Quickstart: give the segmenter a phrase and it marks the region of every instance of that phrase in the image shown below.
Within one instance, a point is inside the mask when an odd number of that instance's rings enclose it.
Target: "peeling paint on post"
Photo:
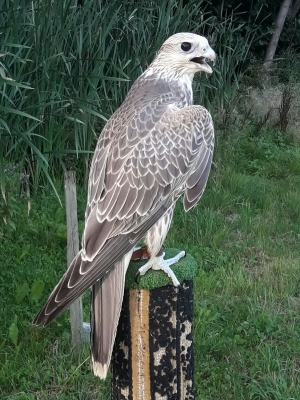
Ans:
[[[126,287],[115,344],[112,361],[112,400],[195,400],[194,389],[193,321],[193,276],[197,267],[195,260],[189,255],[184,259],[180,260],[175,267],[183,272],[180,281],[182,286],[178,289],[169,284],[164,286],[154,283],[154,279],[161,280],[165,278],[164,272],[150,270],[145,276],[140,277],[140,283],[136,285],[130,275],[134,275],[140,264],[134,265],[135,261],[131,262],[127,275]]]

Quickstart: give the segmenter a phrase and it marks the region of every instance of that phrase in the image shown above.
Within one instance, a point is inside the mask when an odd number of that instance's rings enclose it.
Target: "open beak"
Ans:
[[[200,70],[207,73],[212,73],[212,68],[207,64],[206,59],[208,59],[212,61],[214,66],[215,64],[216,58],[216,54],[213,49],[209,47],[207,51],[201,56],[192,58],[190,61],[199,65],[200,66]]]

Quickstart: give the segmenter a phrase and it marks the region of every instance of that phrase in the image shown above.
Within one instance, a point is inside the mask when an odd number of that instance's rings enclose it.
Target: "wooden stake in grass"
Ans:
[[[65,191],[66,210],[67,228],[67,263],[70,264],[79,251],[78,223],[77,216],[76,177],[75,171],[67,171],[64,173]],[[73,351],[73,356],[77,358],[81,350],[83,342],[83,327],[82,304],[82,299],[80,297],[72,303],[70,307],[71,337],[71,343]]]

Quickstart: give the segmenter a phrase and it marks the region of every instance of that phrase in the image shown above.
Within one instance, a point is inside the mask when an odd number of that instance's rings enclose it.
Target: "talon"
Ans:
[[[134,280],[136,284],[139,284],[140,273],[139,269],[135,274]]]
[[[165,253],[161,249],[160,251],[156,257],[150,258],[150,260],[145,264],[141,267],[139,269],[135,276],[135,282],[138,283],[138,279],[140,275],[145,275],[149,269],[158,270],[162,270],[168,275],[172,282],[174,287],[179,287],[180,283],[176,277],[176,276],[170,266],[177,263],[180,259],[181,258],[186,256],[186,252],[182,251],[176,255],[176,256],[166,260],[164,260]]]

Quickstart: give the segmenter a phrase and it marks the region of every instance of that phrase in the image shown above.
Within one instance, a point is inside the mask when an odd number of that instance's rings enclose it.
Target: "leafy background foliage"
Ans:
[[[0,160],[2,167],[9,162],[21,164],[24,171],[30,175],[31,187],[35,190],[48,179],[54,187],[53,181],[67,165],[68,156],[75,153],[78,169],[83,172],[81,179],[86,180],[90,153],[105,121],[122,102],[132,83],[147,66],[164,40],[173,33],[184,31],[201,33],[207,30],[219,57],[215,72],[208,81],[205,77],[199,77],[195,86],[196,100],[212,109],[219,106],[225,107],[234,95],[248,59],[250,48],[257,38],[257,27],[248,29],[244,36],[239,31],[241,24],[239,17],[232,14],[216,16],[206,10],[205,3],[194,0],[187,2],[170,0],[148,2],[143,4],[127,1],[86,1],[80,6],[69,0],[51,2],[19,0],[12,3],[7,0],[0,4],[1,42],[0,46],[1,104],[2,113],[0,119],[1,149]],[[3,191],[5,182],[2,168],[0,173]]]

